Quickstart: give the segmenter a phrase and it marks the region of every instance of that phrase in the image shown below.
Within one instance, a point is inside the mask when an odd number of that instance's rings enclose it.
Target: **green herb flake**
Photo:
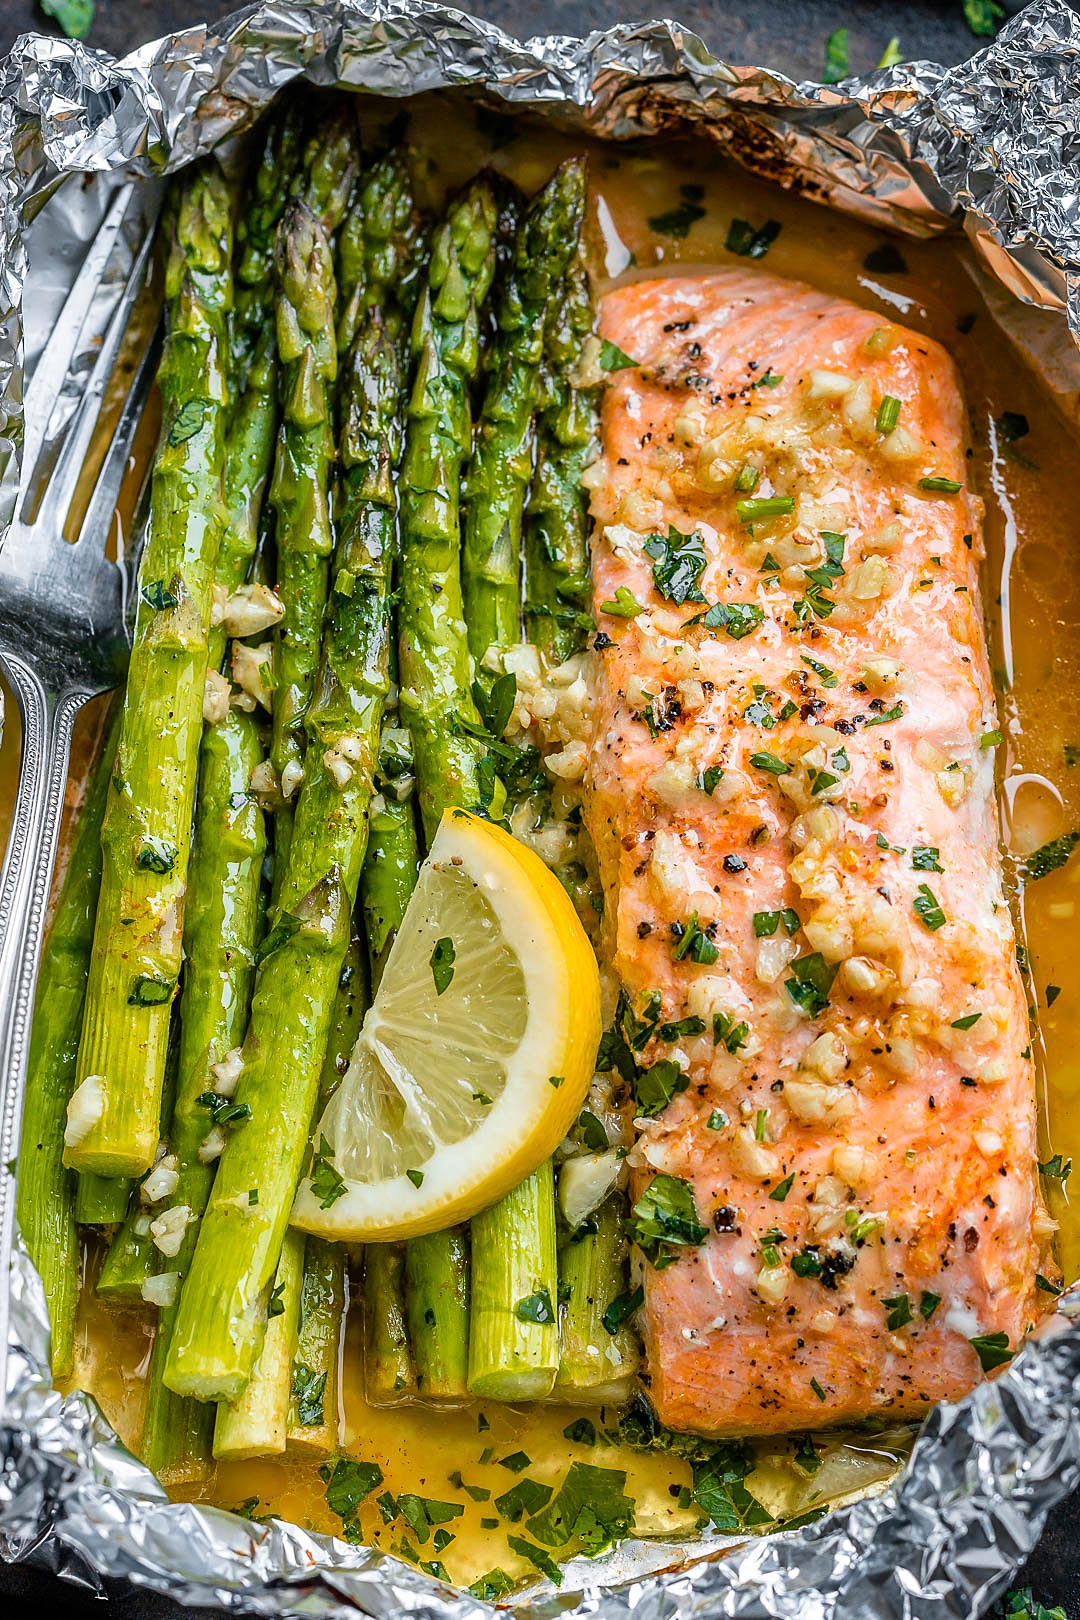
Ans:
[[[983,1373],[991,1371],[1009,1362],[1016,1353],[1009,1348],[1008,1338],[1005,1332],[1001,1331],[974,1337],[968,1341],[977,1354]]]
[[[719,766],[710,766],[698,775],[696,784],[701,791],[710,796],[714,793],[716,787],[724,774],[723,768]]]
[[[359,1504],[384,1480],[381,1468],[376,1464],[339,1456],[332,1465],[323,1463],[317,1472],[327,1486],[325,1497],[331,1512],[341,1518],[346,1528],[355,1527]]]
[[[664,1269],[674,1261],[683,1248],[696,1246],[705,1241],[708,1230],[699,1222],[691,1182],[661,1172],[654,1178],[633,1207],[629,1228],[632,1239],[656,1270]]]
[[[688,625],[700,624],[709,629],[721,629],[733,640],[742,640],[764,621],[764,610],[756,604],[733,602],[718,602],[709,607],[705,612],[694,616],[687,621]]]
[[[927,884],[919,884],[918,892],[912,903],[914,912],[928,931],[935,932],[944,925],[947,919],[935,895]]]
[[[810,1387],[820,1402],[824,1403],[827,1399],[826,1393],[817,1379],[812,1377],[810,1381]]]
[[[919,1314],[926,1322],[930,1321],[941,1303],[941,1297],[930,1291],[925,1290],[920,1293],[919,1308]]]
[[[980,749],[987,749],[1001,745],[1004,739],[1002,733],[998,730],[992,730],[985,733],[980,737],[979,744]]]
[[[715,1109],[711,1111],[706,1123],[706,1127],[711,1130],[717,1131],[725,1129],[729,1122],[728,1117],[722,1110]]]
[[[326,1370],[318,1373],[304,1363],[294,1363],[291,1390],[291,1397],[295,1405],[297,1423],[303,1427],[317,1427],[324,1422],[324,1397],[327,1378]]]
[[[175,865],[178,855],[178,850],[174,845],[164,840],[153,837],[145,837],[142,842],[136,856],[136,865],[141,869],[164,875],[171,871]]]
[[[886,1312],[886,1326],[889,1332],[894,1332],[911,1323],[913,1319],[913,1315],[909,1296],[905,1293],[883,1298],[882,1305]]]
[[[663,1111],[675,1095],[682,1093],[687,1089],[689,1077],[673,1060],[662,1059],[646,1069],[638,1069],[633,1079],[632,1084],[636,1116],[642,1118],[654,1117]]]
[[[518,1300],[514,1306],[514,1314],[520,1321],[543,1325],[555,1323],[556,1316],[548,1290],[541,1288],[531,1295]]]
[[[406,1176],[414,1186],[418,1189],[422,1186],[424,1179],[424,1173],[417,1169],[411,1168],[406,1170]]]
[[[501,1567],[495,1567],[473,1582],[467,1589],[469,1594],[482,1601],[495,1602],[512,1591],[515,1583]],[[488,1528],[495,1528],[498,1521],[486,1521]]]
[[[981,1019],[982,1015],[981,1011],[977,1011],[952,1021],[950,1027],[962,1031],[970,1030]]]
[[[494,1505],[502,1517],[514,1523],[520,1522],[524,1516],[534,1514],[546,1505],[554,1493],[551,1487],[525,1477],[515,1483],[508,1491],[495,1498]]]
[[[561,1548],[573,1545],[591,1557],[596,1557],[629,1534],[634,1524],[634,1501],[624,1493],[626,1474],[621,1470],[604,1468],[581,1462],[573,1462],[549,1506],[529,1521],[529,1531],[536,1540],[547,1546]]]
[[[739,520],[748,527],[756,522],[766,521],[779,517],[791,515],[794,511],[794,498],[789,496],[743,498],[736,502],[736,509]]]
[[[1059,1296],[1063,1290],[1061,1285],[1050,1280],[1040,1273],[1036,1273],[1035,1281],[1037,1288],[1053,1297]]]
[[[457,957],[453,941],[450,937],[442,937],[436,942],[429,960],[437,996],[441,996],[452,982],[454,975],[454,964]]]
[[[768,1195],[770,1200],[780,1202],[785,1201],[794,1183],[795,1177],[794,1171],[786,1177],[773,1188]]]
[[[991,37],[995,34],[998,22],[1004,17],[1005,13],[998,0],[963,0],[963,8],[965,19],[970,30],[976,37]]]
[[[778,777],[790,774],[792,767],[772,753],[765,751],[758,751],[750,755],[749,762],[753,767]]]
[[[1080,839],[1080,831],[1071,831],[1041,846],[1027,856],[1021,868],[1021,876],[1028,883],[1040,880],[1065,865]]]
[[[706,216],[706,209],[701,205],[705,190],[698,184],[691,183],[680,186],[681,199],[677,205],[664,213],[648,218],[649,230],[683,241],[695,223]]]
[[[805,654],[800,654],[801,661],[814,671],[826,689],[835,689],[839,683],[839,677],[825,665]]]
[[[320,1134],[319,1149],[313,1160],[309,1179],[312,1193],[319,1201],[321,1209],[329,1209],[347,1191],[345,1182],[333,1163],[333,1151],[325,1136]]]
[[[793,1460],[798,1467],[808,1474],[814,1474],[821,1468],[823,1459],[817,1451],[811,1435],[803,1435],[797,1441]]]
[[[639,1285],[634,1288],[617,1295],[606,1308],[601,1319],[605,1330],[613,1336],[618,1332],[622,1325],[644,1305],[644,1288]]]
[[[679,606],[687,602],[701,603],[705,600],[699,588],[699,581],[707,560],[701,535],[696,532],[685,535],[670,525],[667,536],[651,534],[644,543],[644,551],[653,562],[653,580],[657,593]]]
[[[638,367],[639,362],[628,355],[617,345],[608,339],[601,339],[599,365],[603,371],[611,373],[626,369]]]
[[[592,1420],[587,1417],[579,1417],[570,1423],[563,1431],[563,1436],[573,1442],[591,1446],[596,1445],[596,1428]]]
[[[927,871],[938,873],[943,873],[944,869],[939,862],[939,848],[935,846],[925,846],[913,845],[911,851],[911,865],[914,870]]]
[[[185,400],[177,412],[168,430],[167,442],[170,447],[175,447],[189,440],[199,432],[205,423],[206,405],[204,401],[195,398]]]
[[[893,706],[872,717],[865,722],[865,729],[893,722],[903,717],[906,710],[903,702],[898,702]]]
[[[507,1545],[529,1562],[557,1586],[562,1584],[562,1574],[557,1565],[544,1551],[523,1537],[507,1536]]]
[[[1059,1153],[1055,1153],[1048,1161],[1040,1162],[1038,1167],[1041,1174],[1046,1178],[1058,1180],[1063,1186],[1072,1173],[1072,1158],[1065,1158]]]
[[[175,989],[175,981],[147,974],[139,974],[133,981],[127,1000],[128,1006],[148,1007],[164,1005],[170,1001]]]
[[[729,227],[724,245],[726,251],[735,255],[755,259],[763,258],[780,233],[782,227],[778,221],[770,219],[756,229],[748,222],[739,218],[733,218]]]
[[[736,476],[734,487],[736,492],[740,494],[751,494],[756,489],[760,479],[759,469],[750,464],[743,464]]]
[[[1047,1009],[1051,1008],[1061,993],[1061,987],[1054,985],[1047,985],[1045,991],[1045,999]]]
[[[499,1459],[499,1465],[516,1474],[521,1472],[531,1464],[531,1459],[528,1454],[523,1451],[518,1451]]]
[[[796,959],[791,965],[792,977],[785,980],[785,987],[790,999],[811,1019],[819,1017],[827,1008],[829,994],[838,971],[838,964],[829,964],[818,951]]]

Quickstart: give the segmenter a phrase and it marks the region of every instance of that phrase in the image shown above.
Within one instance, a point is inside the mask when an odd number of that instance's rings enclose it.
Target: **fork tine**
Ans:
[[[129,182],[117,191],[108,206],[65,303],[62,318],[57,323],[39,358],[25,395],[24,418],[23,484],[26,488],[37,464],[53,413],[58,402],[88,314],[117,241],[134,189],[134,182]]]
[[[162,345],[163,326],[160,320],[151,334],[133,375],[130,387],[102,465],[80,529],[78,540],[103,546],[107,541],[132,446],[153,377],[156,373]]]
[[[36,529],[44,527],[59,535],[91,443],[107,384],[120,349],[132,309],[143,284],[154,233],[149,229],[132,264],[120,301],[111,318],[92,370],[31,526]]]

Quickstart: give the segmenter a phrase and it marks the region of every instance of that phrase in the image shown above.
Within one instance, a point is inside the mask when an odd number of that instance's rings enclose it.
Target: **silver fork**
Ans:
[[[147,335],[74,543],[63,536],[111,374],[119,356],[133,307],[147,277],[153,224],[129,183],[112,197],[25,394],[25,460],[14,521],[0,542],[0,664],[16,700],[22,723],[22,752],[13,822],[0,879],[0,1164],[17,1152],[34,991],[64,798],[73,721],[83,704],[121,681],[127,657],[126,601],[133,558],[111,561],[105,552],[125,472],[160,348],[160,331]],[[94,331],[91,316],[109,282],[108,270],[132,225],[141,222],[142,234],[103,331]],[[0,1257],[10,1253],[14,1227],[15,1177],[0,1173]],[[9,1278],[0,1274],[0,1403],[7,1388]],[[70,399],[73,383],[82,392],[67,421],[54,428],[62,395]],[[100,343],[86,382],[78,381],[76,358]]]

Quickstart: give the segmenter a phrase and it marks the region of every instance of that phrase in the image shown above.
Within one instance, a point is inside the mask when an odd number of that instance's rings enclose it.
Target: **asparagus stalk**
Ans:
[[[131,1179],[124,1177],[108,1177],[89,1172],[77,1174],[74,1204],[75,1219],[78,1225],[106,1229],[113,1228],[123,1222],[128,1211],[132,1187]]]
[[[263,1335],[269,1284],[278,1261],[330,1035],[335,990],[350,938],[352,913],[365,849],[374,760],[389,677],[388,603],[396,524],[393,468],[400,431],[400,374],[396,347],[373,315],[359,332],[347,375],[347,418],[342,436],[343,480],[335,580],[319,683],[307,716],[308,760],[277,902],[264,946],[236,1098],[251,1114],[226,1144],[180,1305],[164,1377],[172,1390],[204,1399],[235,1399],[245,1385]],[[325,492],[297,488],[298,503],[308,512],[325,506]],[[303,227],[310,243],[320,228],[308,218]],[[308,367],[315,394],[321,393],[316,370]]]
[[[469,1282],[469,1253],[465,1229],[458,1227],[410,1240],[405,1246],[407,1325],[415,1363],[417,1392],[423,1397],[434,1399],[462,1399],[468,1395]]]
[[[72,834],[68,860],[38,978],[17,1173],[16,1213],[19,1226],[44,1287],[52,1333],[52,1367],[55,1378],[67,1377],[73,1369],[75,1324],[78,1290],[78,1238],[75,1211],[75,1178],[62,1164],[67,1103],[73,1089],[101,869],[101,828],[118,739],[119,711],[114,710],[102,751],[89,777]]]
[[[266,1330],[247,1386],[234,1402],[219,1402],[214,1423],[213,1454],[216,1461],[231,1461],[283,1453],[286,1447],[292,1367],[297,1342],[300,1288],[304,1256],[304,1241],[301,1233],[286,1233],[269,1300]]]
[[[552,1390],[559,1364],[555,1215],[553,1167],[550,1160],[495,1205],[471,1220],[472,1278],[468,1389],[472,1395],[507,1401],[543,1399]]]
[[[412,737],[423,825],[430,840],[445,807],[487,808],[491,788],[481,789],[481,764],[486,752],[476,733],[480,721],[470,694],[471,664],[465,632],[460,569],[459,483],[471,440],[470,390],[478,372],[480,355],[478,314],[494,275],[498,205],[490,176],[481,175],[453,202],[433,235],[426,285],[421,294],[412,330],[413,387],[409,407],[402,484],[402,573],[399,627],[401,711]]]
[[[355,201],[342,226],[337,251],[337,263],[341,310],[337,331],[338,350],[341,355],[351,347],[365,311],[387,302],[386,324],[393,335],[399,322],[411,317],[419,290],[423,228],[416,210],[405,152],[398,148],[378,160],[364,175]]]
[[[369,956],[372,987],[376,989],[418,875],[419,853],[411,771],[411,748],[407,733],[393,723],[397,718],[396,712],[389,715],[390,724],[384,726],[380,747],[378,784],[380,791],[372,806],[368,844],[361,880],[361,897]]]
[[[329,477],[334,454],[330,396],[338,371],[333,329],[335,286],[330,243],[320,223],[304,202],[292,202],[282,222],[278,259],[280,291],[277,307],[277,342],[283,366],[283,418],[269,495],[275,512],[278,555],[278,590],[285,612],[276,632],[270,759],[284,803],[275,816],[276,878],[284,872],[287,862],[292,800],[303,776],[304,721],[316,677],[333,542],[329,500]]]
[[[405,1247],[401,1244],[373,1244],[366,1247],[364,1261],[364,1375],[366,1396],[372,1404],[383,1405],[406,1399],[416,1392],[417,1382],[410,1347],[405,1311]],[[426,1343],[429,1331],[425,1322],[423,1337]]]
[[[66,1162],[76,1168],[112,1176],[141,1175],[155,1157],[171,1004],[181,966],[181,945],[207,656],[213,572],[223,525],[223,480],[227,345],[225,322],[231,299],[231,198],[217,160],[207,159],[184,172],[170,220],[166,291],[170,330],[160,377],[164,408],[162,438],[153,475],[149,534],[140,573],[142,580],[112,793],[108,796],[102,829],[103,868],[77,1073],[78,1085],[69,1107]]]
[[[149,1231],[151,1216],[136,1196],[131,1203],[123,1222],[111,1241],[95,1286],[96,1294],[119,1303],[140,1303],[143,1285],[155,1272],[160,1257]]]
[[[546,327],[540,404],[536,435],[536,463],[525,516],[525,623],[529,638],[553,665],[562,663],[583,642],[582,618],[589,601],[589,500],[581,478],[592,455],[596,433],[596,389],[582,387],[575,379],[582,351],[597,322],[584,256],[579,252],[567,275],[564,296]]]
[[[566,268],[579,240],[584,215],[586,171],[583,157],[565,161],[528,207],[517,231],[497,313],[497,329],[488,360],[488,378],[465,489],[463,584],[470,650],[479,665],[491,648],[501,651],[519,639],[522,512],[532,470],[532,421],[537,400],[545,328],[563,300]]]
[[[238,401],[249,385],[248,372],[268,325],[267,316],[272,304],[275,239],[292,180],[298,171],[303,147],[303,117],[297,100],[290,100],[282,111],[273,110],[263,125],[247,185],[247,201],[236,227],[235,298],[230,330],[233,390]]]
[[[573,1404],[621,1403],[627,1399],[640,1356],[635,1336],[624,1323],[605,1317],[616,1300],[626,1295],[628,1248],[625,1232],[625,1200],[620,1194],[607,1198],[591,1219],[596,1229],[568,1239],[559,1250],[560,1295],[563,1301],[558,1375],[554,1388],[555,1398]]]
[[[308,1455],[328,1455],[337,1450],[339,1423],[339,1367],[347,1282],[343,1247],[308,1235],[305,1248],[300,1296],[299,1330],[291,1369],[287,1438],[290,1448]]]
[[[186,936],[187,958],[182,1002],[178,1084],[168,1141],[178,1181],[166,1204],[154,1209],[155,1218],[177,1223],[165,1243],[166,1271],[185,1279],[214,1178],[215,1159],[229,1130],[243,1127],[227,1123],[237,1109],[229,1097],[236,1078],[236,1051],[243,1036],[254,974],[254,952],[260,926],[260,883],[266,840],[263,813],[247,792],[252,771],[262,756],[261,741],[253,717],[231,709],[219,723],[207,727],[204,738]],[[177,1397],[162,1381],[179,1305],[176,1299],[160,1311],[150,1367],[140,1455],[160,1478],[172,1482],[201,1477],[208,1465],[212,1411]]]

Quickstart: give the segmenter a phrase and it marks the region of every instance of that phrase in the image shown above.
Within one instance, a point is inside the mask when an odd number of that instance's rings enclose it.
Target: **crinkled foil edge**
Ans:
[[[975,58],[951,69],[919,61],[827,88],[716,61],[698,38],[672,20],[620,26],[579,39],[556,35],[518,42],[489,25],[427,0],[256,5],[146,46],[121,61],[73,42],[25,34],[0,65],[0,524],[8,522],[17,484],[24,348],[35,353],[41,335],[22,330],[25,227],[67,171],[169,172],[249,125],[275,93],[296,76],[399,96],[456,85],[616,140],[693,124],[750,169],[841,209],[917,234],[963,227],[986,273],[1014,298],[1061,316],[1051,333],[1059,390],[1080,386],[1080,367],[1068,331],[1080,339],[1080,196],[1075,169],[1080,100],[1080,18],[1061,0],[1036,0]],[[928,1418],[907,1469],[890,1489],[795,1532],[735,1544],[717,1540],[670,1549],[671,1568],[641,1575],[626,1557],[568,1565],[562,1591],[538,1590],[511,1605],[515,1615],[689,1620],[700,1615],[790,1620],[963,1620],[981,1613],[1034,1546],[1049,1509],[1080,1481],[1080,1335],[1064,1310],[1002,1376]],[[11,1257],[13,1342],[0,1447],[0,1549],[8,1559],[30,1559],[95,1589],[112,1576],[236,1614],[319,1617],[400,1613],[463,1620],[491,1613],[491,1606],[452,1592],[395,1558],[277,1521],[255,1525],[214,1509],[170,1504],[151,1474],[126,1451],[89,1397],[57,1395],[48,1378],[48,1324],[40,1283],[18,1239]],[[18,1144],[3,1142],[0,1161],[13,1157]]]

